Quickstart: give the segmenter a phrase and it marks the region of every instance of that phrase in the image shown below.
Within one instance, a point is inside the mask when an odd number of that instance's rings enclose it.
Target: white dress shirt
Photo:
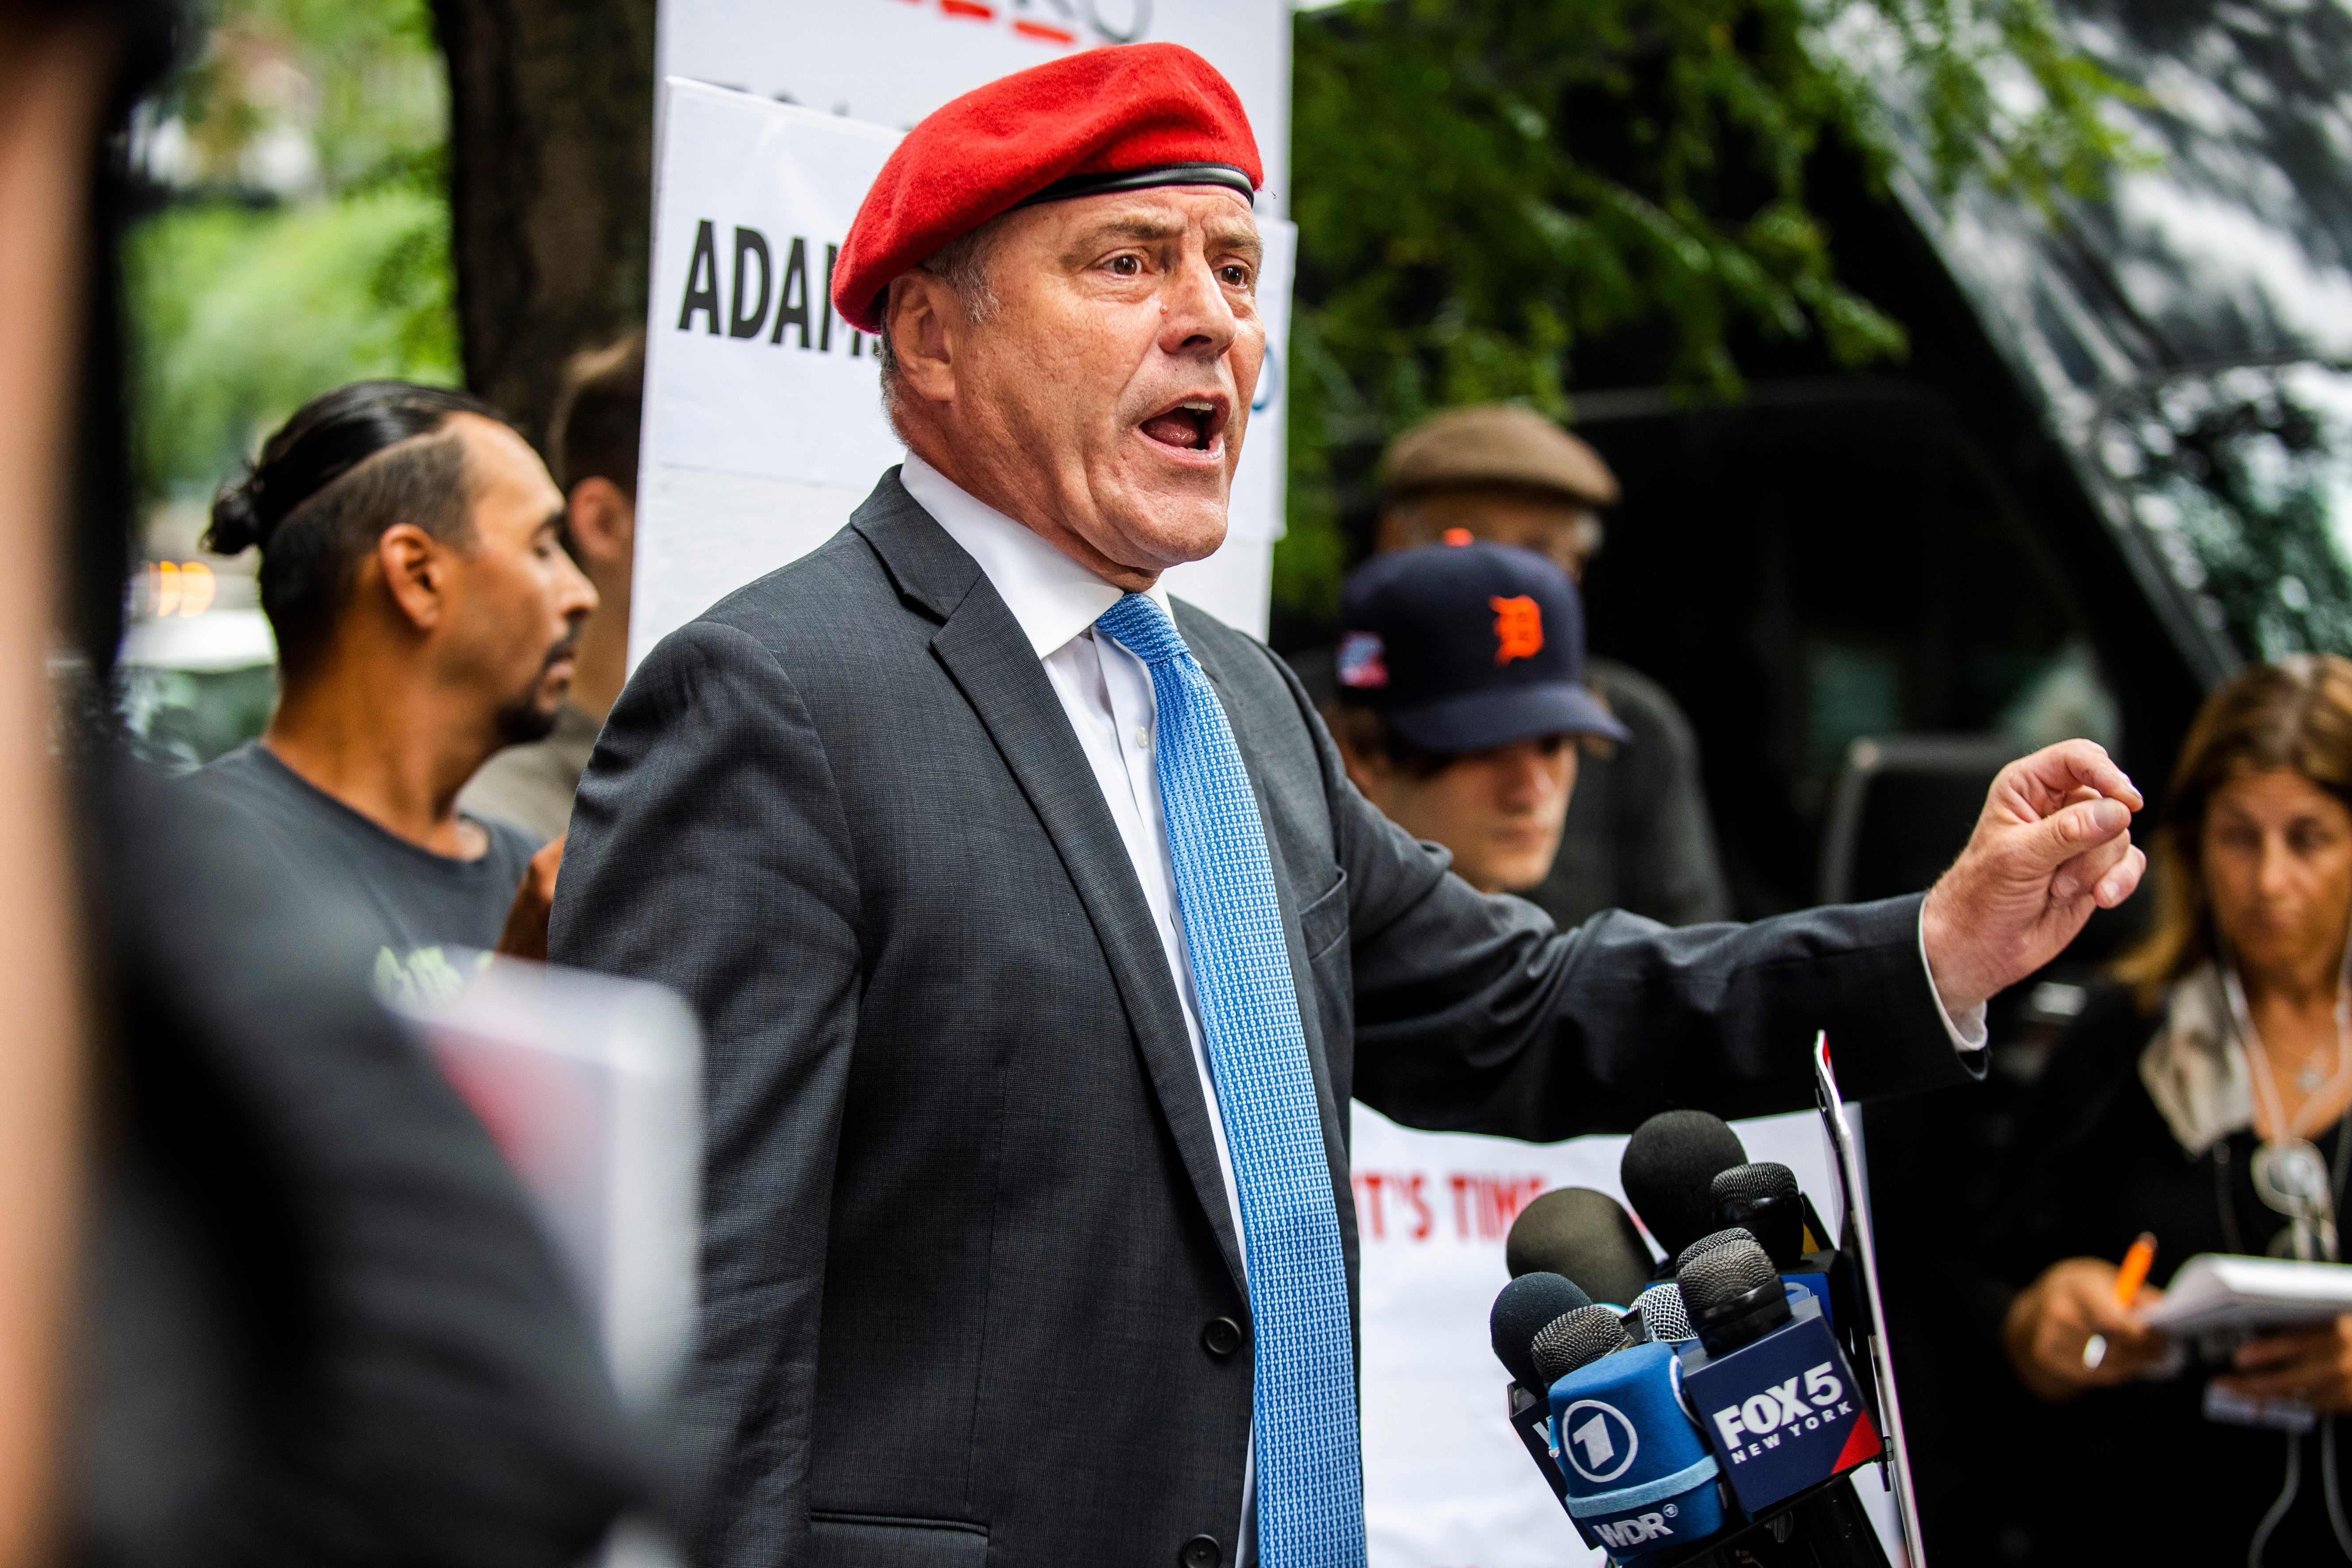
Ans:
[[[1127,850],[1160,939],[1194,1056],[1235,1236],[1246,1243],[1217,1092],[1205,1046],[1182,929],[1157,773],[1155,693],[1148,668],[1116,640],[1093,626],[1125,592],[1099,578],[1025,526],[976,499],[910,451],[899,473],[903,487],[978,563],[1035,651],[1066,713]],[[1956,1023],[1938,994],[1937,1006],[1957,1047],[1975,1050],[1985,1044],[1984,1007],[1979,1005]],[[1253,1516],[1246,1472],[1239,1564],[1249,1562]],[[1166,589],[1156,584],[1148,595],[1173,618]],[[1923,924],[1920,959],[1927,969]]]

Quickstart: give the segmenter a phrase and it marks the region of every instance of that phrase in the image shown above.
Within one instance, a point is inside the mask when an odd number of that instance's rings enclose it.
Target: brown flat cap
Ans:
[[[1437,413],[1393,439],[1383,457],[1379,475],[1388,494],[1398,497],[1460,487],[1507,484],[1554,491],[1597,507],[1612,506],[1620,499],[1620,484],[1595,451],[1549,418],[1521,405],[1488,404],[1454,408]]]

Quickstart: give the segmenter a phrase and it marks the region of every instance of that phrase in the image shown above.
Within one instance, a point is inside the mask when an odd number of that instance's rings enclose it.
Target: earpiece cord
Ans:
[[[2270,1142],[2307,1137],[2306,1132],[2287,1119],[2264,1045],[2252,1020],[2250,1008],[2226,939],[2216,922],[2215,937],[2237,1045],[2249,1065],[2249,1076],[2262,1095],[2272,1130]],[[2339,982],[2334,1012],[2336,1032],[2336,1069],[2326,1082],[2306,1099],[2303,1110],[2331,1101],[2352,1069],[2352,938],[2348,938],[2339,966]]]
[[[2325,1494],[2329,1520],[2337,1545],[2348,1560],[2352,1560],[2352,1526],[2347,1523],[2341,1499],[2336,1460],[2335,1417],[2329,1416],[2322,1422],[2322,1458]]]
[[[2284,1483],[2279,1495],[2261,1521],[2249,1547],[2248,1568],[2263,1568],[2263,1555],[2272,1536],[2299,1493],[2301,1461],[2301,1434],[2291,1434],[2287,1438],[2288,1455]]]

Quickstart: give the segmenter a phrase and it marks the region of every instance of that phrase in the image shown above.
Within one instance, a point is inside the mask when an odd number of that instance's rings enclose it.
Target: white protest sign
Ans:
[[[1254,634],[1266,628],[1274,540],[1281,535],[1285,500],[1286,346],[1295,232],[1278,217],[1286,163],[1289,10],[1280,0],[865,0],[820,6],[804,0],[663,0],[658,19],[663,81],[635,583],[631,608],[631,660],[729,592],[803,554],[839,530],[902,450],[883,416],[870,345],[829,312],[824,269],[898,134],[949,99],[999,76],[1083,48],[1148,39],[1181,42],[1205,55],[1236,87],[1260,142],[1268,178],[1257,207],[1268,254],[1259,289],[1269,347],[1234,486],[1228,541],[1214,555],[1169,574],[1169,589]]]
[[[1624,1201],[1618,1172],[1627,1138],[1598,1135],[1545,1146],[1491,1137],[1407,1130],[1360,1104],[1352,1108],[1351,1155],[1361,1263],[1361,1424],[1370,1563],[1375,1568],[1541,1568],[1606,1563],[1603,1554],[1585,1549],[1506,1417],[1506,1373],[1491,1352],[1487,1323],[1494,1299],[1508,1279],[1503,1246],[1513,1218],[1540,1193],[1562,1186],[1590,1187]],[[1838,1188],[1825,1158],[1820,1119],[1811,1111],[1733,1123],[1751,1160],[1785,1163],[1817,1205]],[[1856,1477],[1856,1490],[1893,1552],[1902,1537],[1874,1468]]]
[[[988,80],[1089,47],[1143,42],[1173,42],[1192,48],[1216,66],[1241,99],[1264,159],[1265,178],[1257,206],[1262,218],[1286,216],[1290,89],[1290,6],[1267,0],[831,0],[825,4],[769,0],[662,0],[657,23],[657,66],[662,77],[686,77],[904,131],[952,98]]]
[[[727,593],[804,553],[835,532],[902,450],[882,416],[872,345],[832,313],[824,273],[867,188],[898,137],[894,132],[693,83],[667,83],[663,98],[662,165],[657,184],[630,644],[632,660]]]

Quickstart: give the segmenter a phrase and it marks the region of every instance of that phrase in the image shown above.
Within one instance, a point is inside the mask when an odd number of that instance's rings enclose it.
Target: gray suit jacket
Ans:
[[[1190,1537],[1214,1536],[1230,1562],[1252,1406],[1248,1302],[1202,1094],[1153,921],[1091,771],[1036,655],[979,566],[905,493],[893,471],[825,546],[732,595],[650,652],[612,713],[582,785],[551,929],[556,960],[666,982],[693,1000],[709,1034],[703,1342],[691,1403],[709,1452],[698,1543],[711,1564],[1171,1564]],[[1413,1125],[1555,1140],[1695,1103],[1733,1115],[1805,1106],[1811,1032],[1830,1029],[1845,1084],[1864,1094],[1963,1079],[1917,956],[1917,900],[1675,931],[1617,913],[1561,935],[1528,903],[1475,893],[1358,795],[1296,679],[1261,644],[1181,604],[1176,621],[1219,692],[1259,792],[1352,1276],[1356,1251],[1346,1140],[1351,1096]]]

